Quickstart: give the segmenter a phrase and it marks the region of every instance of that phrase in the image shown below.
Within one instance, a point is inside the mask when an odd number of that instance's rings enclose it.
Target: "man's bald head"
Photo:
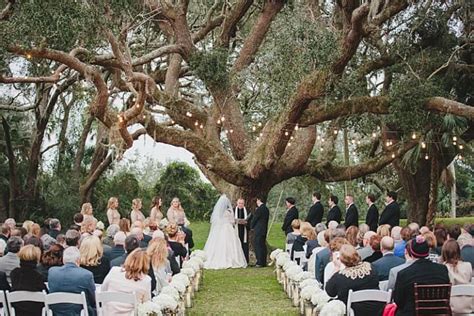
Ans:
[[[393,251],[394,247],[394,240],[392,237],[388,236],[384,236],[381,241],[381,251],[384,252]]]

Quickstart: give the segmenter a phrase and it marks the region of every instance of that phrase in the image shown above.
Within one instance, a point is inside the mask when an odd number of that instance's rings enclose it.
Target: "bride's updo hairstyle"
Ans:
[[[340,261],[347,267],[352,267],[358,265],[361,261],[361,259],[354,246],[353,246],[349,244],[345,244],[341,246],[340,251]]]

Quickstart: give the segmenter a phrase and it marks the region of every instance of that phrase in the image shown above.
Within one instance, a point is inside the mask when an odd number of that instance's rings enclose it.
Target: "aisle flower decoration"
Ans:
[[[308,279],[312,279],[314,278],[314,274],[311,273],[306,271],[302,271],[295,276],[293,280],[296,282],[300,282]]]
[[[172,277],[172,281],[178,281],[185,285],[186,287],[190,284],[190,280],[189,280],[188,276],[183,273],[178,273]]]
[[[321,288],[321,286],[319,282],[315,279],[311,278],[307,279],[306,279],[301,282],[300,281],[299,287],[302,289],[308,286],[318,286],[316,287]]]
[[[322,316],[344,316],[346,312],[346,306],[343,301],[337,300],[333,300],[325,304],[321,310],[319,315]]]
[[[137,312],[138,316],[162,316],[162,311],[161,313],[162,308],[160,305],[152,301],[148,301],[138,305],[137,310]]]
[[[286,271],[290,269],[291,267],[298,266],[296,262],[290,260],[283,265],[283,270]]]
[[[303,288],[302,287],[301,293],[300,295],[302,299],[309,301],[311,301],[312,297],[317,294],[323,291],[321,289],[319,286],[310,285],[312,286],[307,286]]]
[[[180,297],[178,290],[171,286],[166,286],[162,288],[160,294],[164,294],[169,296],[173,298],[177,301],[179,301]]]
[[[312,296],[311,299],[312,304],[316,306],[317,311],[320,311],[329,300],[331,299],[325,291],[320,291]]]
[[[166,294],[160,293],[158,296],[154,297],[152,301],[161,307],[162,312],[164,310],[175,311],[178,306],[178,302],[171,296]]]
[[[204,261],[208,260],[207,259],[207,256],[205,252],[202,250],[195,250],[191,253],[190,257],[192,258],[196,257],[200,258]]]
[[[290,255],[286,253],[281,253],[276,256],[276,265],[279,267],[284,267],[284,265],[291,261],[290,259]]]
[[[270,259],[273,261],[275,261],[277,257],[278,254],[283,253],[283,250],[281,249],[277,249],[273,251],[272,251],[270,255]]]
[[[192,267],[184,267],[184,263],[183,266],[182,270],[181,268],[181,273],[185,274],[185,275],[189,277],[190,279],[194,277],[196,272]]]
[[[186,285],[181,281],[183,280],[176,279],[172,279],[172,280],[169,285],[175,289],[182,295],[186,292],[186,289],[187,285]]]
[[[295,281],[296,276],[302,272],[303,272],[302,268],[300,266],[296,265],[293,265],[295,266],[291,266],[287,271],[286,269],[286,274],[289,279]]]
[[[182,266],[184,268],[190,268],[197,272],[202,268],[200,260],[196,258],[192,258],[189,260],[184,262]]]

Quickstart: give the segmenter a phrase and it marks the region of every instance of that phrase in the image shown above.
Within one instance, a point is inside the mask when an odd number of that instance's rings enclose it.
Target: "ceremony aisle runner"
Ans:
[[[285,294],[281,289],[281,285],[277,281],[273,273],[274,267],[266,268],[254,268],[238,269],[216,270],[205,270],[203,285],[193,301],[194,305],[192,308],[186,310],[186,315],[298,315],[298,310],[292,306]]]

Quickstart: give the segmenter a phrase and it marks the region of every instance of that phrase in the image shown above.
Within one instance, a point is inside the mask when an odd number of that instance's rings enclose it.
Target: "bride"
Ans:
[[[235,218],[232,210],[232,206],[230,201],[225,194],[221,195],[214,208],[211,218],[211,226],[208,238],[204,248],[207,258],[205,265],[206,270],[207,269],[245,268],[247,265],[246,261],[237,232],[234,228]]]

